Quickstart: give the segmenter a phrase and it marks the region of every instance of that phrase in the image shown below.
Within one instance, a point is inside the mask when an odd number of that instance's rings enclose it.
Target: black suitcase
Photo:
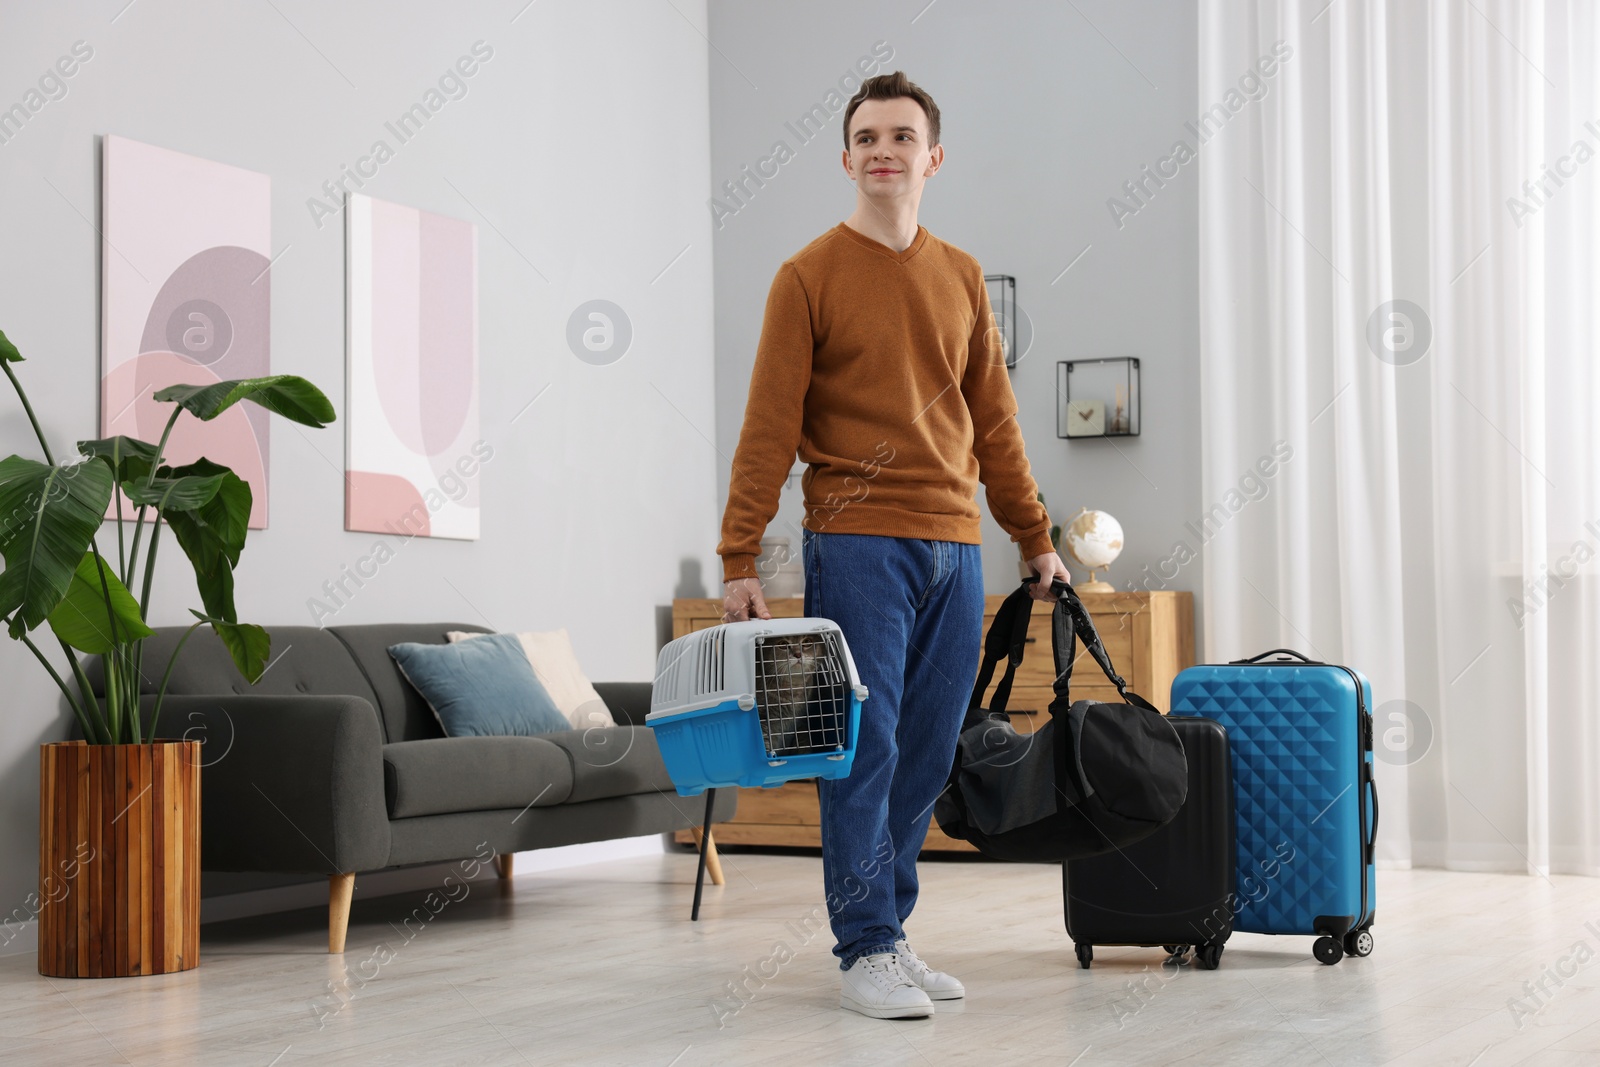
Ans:
[[[1150,836],[1118,852],[1063,863],[1065,924],[1082,968],[1091,967],[1094,945],[1162,946],[1171,956],[1180,957],[1192,946],[1202,969],[1215,969],[1232,928],[1236,896],[1235,815],[1226,729],[1216,721],[1200,717],[1170,717],[1183,743],[1188,765],[1188,795],[1174,820]]]

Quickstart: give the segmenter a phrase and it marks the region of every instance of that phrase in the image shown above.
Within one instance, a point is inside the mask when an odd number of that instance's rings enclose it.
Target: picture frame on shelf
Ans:
[[[1067,416],[1066,437],[1088,436],[1104,436],[1106,432],[1104,403],[1096,398],[1086,400],[1071,400],[1067,402]]]

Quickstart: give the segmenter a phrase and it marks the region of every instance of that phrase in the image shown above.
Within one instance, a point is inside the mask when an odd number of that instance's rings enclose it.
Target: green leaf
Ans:
[[[148,476],[151,468],[159,459],[156,447],[141,440],[121,435],[115,437],[77,442],[79,453],[102,461],[108,465],[112,471],[116,482],[141,481]]]
[[[225,381],[205,386],[175,385],[156,392],[153,398],[158,401],[173,401],[200,419],[209,421],[241,399],[249,399],[267,409],[299,423],[319,428],[336,419],[333,405],[315,385],[300,377],[288,374],[258,378]]]
[[[23,357],[15,346],[6,336],[3,331],[0,331],[0,360],[8,362],[16,362],[25,361]]]
[[[107,654],[117,647],[150,636],[153,632],[142,620],[137,603],[110,566],[88,551],[82,558],[73,576],[66,597],[49,613],[48,622],[57,636],[75,649],[90,654]],[[110,609],[116,623],[115,636],[108,620],[106,591],[110,593]],[[101,576],[105,581],[105,589],[101,584]]]
[[[220,474],[175,476],[171,467],[163,466],[157,470],[155,477],[148,480],[122,482],[122,491],[134,504],[154,506],[164,514],[169,510],[191,511],[201,508],[216,496],[226,474],[232,472],[226,468],[219,468]]]
[[[198,589],[209,616],[227,623],[236,623],[232,569],[237,565],[245,541],[253,497],[248,485],[229,469],[201,458],[193,464],[170,469],[173,477],[221,478],[216,493],[206,502],[193,509],[166,508],[161,512],[194,567]]]
[[[40,625],[64,598],[78,566],[100,526],[112,493],[112,473],[106,465],[87,461],[69,466],[52,466],[14,455],[0,462],[0,552],[7,566],[0,576],[0,614],[11,615],[10,635],[15,639]]]
[[[214,617],[190,609],[192,614],[211,625],[228,650],[241,674],[252,684],[256,683],[264,672],[269,660],[271,639],[266,630],[259,625],[243,624]]]

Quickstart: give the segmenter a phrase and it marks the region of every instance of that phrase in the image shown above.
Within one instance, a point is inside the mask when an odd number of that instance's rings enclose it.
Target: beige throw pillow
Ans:
[[[547,691],[554,703],[575,729],[615,726],[616,722],[609,709],[581,669],[567,630],[563,627],[557,631],[539,632],[520,632],[516,634],[537,678]],[[451,630],[446,636],[450,642],[488,635]]]

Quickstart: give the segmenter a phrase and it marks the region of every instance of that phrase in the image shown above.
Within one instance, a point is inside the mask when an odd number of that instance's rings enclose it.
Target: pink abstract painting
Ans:
[[[101,433],[158,442],[174,405],[153,401],[153,393],[172,384],[201,384],[270,374],[271,180],[265,175],[108,134],[103,144],[103,189]],[[180,466],[203,456],[232,468],[253,490],[250,528],[265,528],[268,516],[269,413],[255,404],[237,404],[209,423],[185,415],[177,421],[164,452],[169,463]]]
[[[346,521],[347,530],[476,540],[479,535],[479,463],[488,452],[479,436],[476,227],[467,222],[363,196],[352,196],[346,208],[349,242]]]

